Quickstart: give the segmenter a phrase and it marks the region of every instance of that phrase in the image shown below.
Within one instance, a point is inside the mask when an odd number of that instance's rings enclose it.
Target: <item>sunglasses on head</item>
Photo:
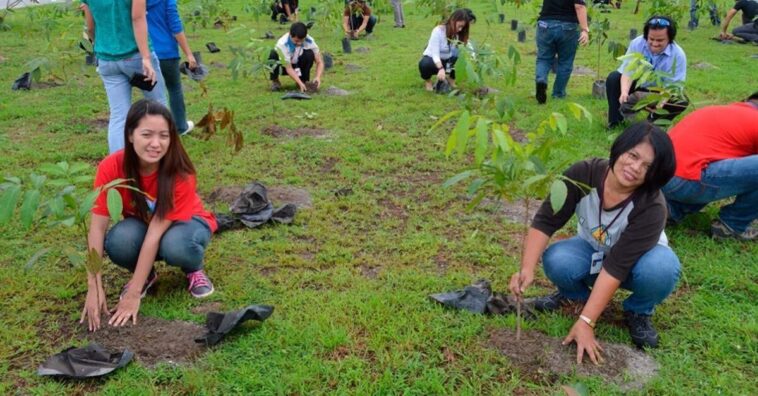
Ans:
[[[650,20],[649,20],[647,24],[648,26],[653,27],[667,27],[671,26],[671,22],[667,19],[663,18],[654,18]]]

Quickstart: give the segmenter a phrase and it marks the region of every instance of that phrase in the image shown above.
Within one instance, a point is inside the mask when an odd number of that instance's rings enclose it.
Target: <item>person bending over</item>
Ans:
[[[360,34],[365,31],[367,37],[371,35],[373,32],[374,27],[377,22],[377,17],[372,14],[372,10],[367,4],[365,0],[347,0],[346,3],[343,14],[343,29],[346,35],[352,39],[358,39]]]
[[[742,25],[733,30],[732,34],[747,41],[758,43],[758,0],[738,0],[732,8],[727,13],[722,28],[720,36],[723,39],[728,39],[733,36],[727,33],[729,25],[737,12],[742,11]]]
[[[661,80],[665,83],[683,82],[686,77],[687,60],[684,51],[674,40],[677,32],[675,24],[670,18],[662,16],[654,16],[646,21],[643,30],[643,35],[637,37],[631,41],[626,54],[639,53],[652,65],[652,70],[668,74]],[[626,117],[630,117],[635,113],[634,107],[636,103],[644,97],[655,83],[647,82],[638,87],[637,80],[632,80],[631,71],[627,70],[629,61],[624,61],[618,70],[611,72],[606,79],[606,87],[608,106],[608,126],[612,128],[618,126]],[[660,114],[654,111],[649,112],[648,120],[653,121],[660,118],[671,120],[684,111],[689,103],[685,98],[676,98],[669,102],[657,104],[665,110],[667,114]]]
[[[714,238],[734,238],[744,240],[757,240],[758,230],[752,223],[758,216],[758,92],[754,92],[746,101],[722,106],[707,106],[688,114],[668,132],[673,142],[677,160],[676,174],[662,190],[667,200],[669,223],[679,222],[688,214],[698,212],[709,203],[734,196],[734,201],[720,208],[718,218],[712,222],[711,233]]]
[[[123,288],[116,308],[108,323],[119,327],[131,321],[136,324],[141,300],[158,278],[153,264],[159,260],[180,268],[186,275],[189,285],[188,290],[193,297],[200,298],[214,293],[214,288],[204,271],[204,254],[212,234],[218,227],[213,214],[205,210],[196,190],[196,173],[191,161],[183,147],[170,111],[163,104],[143,98],[132,105],[127,115],[124,132],[125,148],[109,155],[98,164],[94,185],[98,188],[118,179],[128,179],[127,184],[141,192],[125,188],[117,188],[123,201],[122,220],[108,230],[110,219],[107,202],[107,191],[101,191],[93,206],[88,238],[88,248],[101,256],[106,253],[112,262],[132,273],[131,279]],[[99,330],[101,314],[108,312],[102,280],[102,274],[98,272],[87,276],[88,290],[80,322],[87,319],[89,331]]]
[[[316,74],[313,80],[316,89],[320,88],[322,75],[324,68],[324,64],[318,47],[315,41],[308,33],[307,26],[301,22],[296,22],[291,25],[290,32],[284,35],[278,40],[274,50],[270,52],[269,60],[280,62],[280,53],[284,60],[284,70],[295,82],[300,90],[304,92],[308,89],[305,83],[310,81],[311,72],[314,62],[316,65]],[[278,64],[273,70],[270,76],[272,83],[271,90],[274,91],[281,89],[281,83],[279,79],[282,69],[282,65]]]
[[[283,24],[285,21],[298,22],[299,1],[297,0],[278,0],[273,3],[271,7],[272,12],[271,19],[273,21],[281,20]],[[280,20],[280,15],[282,16]]]
[[[674,289],[680,274],[680,263],[675,253],[668,247],[665,232],[666,204],[660,189],[672,177],[675,167],[673,147],[669,137],[658,127],[648,122],[641,122],[632,125],[622,132],[612,145],[609,159],[589,159],[575,163],[563,174],[578,184],[567,183],[568,193],[562,209],[554,214],[549,198],[545,200],[534,218],[525,241],[520,271],[511,276],[509,290],[519,299],[533,282],[535,270],[541,258],[546,276],[557,288],[557,293],[524,301],[541,312],[558,310],[563,303],[574,302],[583,304],[582,310],[564,340],[564,344],[576,342],[578,364],[586,353],[594,364],[601,360],[601,347],[594,334],[595,323],[620,287],[633,293],[623,301],[624,318],[633,342],[639,347],[657,347],[659,338],[651,320],[654,310]],[[547,245],[551,236],[568,222],[575,213],[579,235]]]
[[[459,43],[468,44],[470,25],[474,17],[470,10],[458,9],[452,13],[445,23],[437,26],[433,29],[426,48],[419,63],[419,70],[421,77],[425,82],[425,89],[432,92],[434,85],[431,78],[436,75],[438,81],[447,81],[451,86],[455,87],[455,70],[454,66],[458,58],[458,50],[457,46]]]

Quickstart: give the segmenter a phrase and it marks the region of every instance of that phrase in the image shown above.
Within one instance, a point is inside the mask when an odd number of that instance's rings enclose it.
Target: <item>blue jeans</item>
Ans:
[[[131,104],[132,87],[129,82],[133,74],[143,72],[142,63],[140,53],[136,54],[126,59],[115,61],[110,61],[98,59],[98,70],[104,85],[108,99],[110,110],[110,117],[108,131],[108,138],[109,152],[112,153],[124,147],[124,129],[127,114]],[[152,65],[156,73],[157,83],[152,91],[142,91],[145,98],[156,100],[166,105],[166,100],[164,92],[164,82],[157,57],[151,53]]]
[[[657,245],[642,255],[621,284],[622,288],[632,291],[632,295],[623,302],[623,310],[639,314],[652,315],[655,306],[661,303],[674,289],[680,274],[680,262],[676,255],[668,246]],[[557,287],[562,296],[572,300],[585,301],[590,297],[590,288],[598,276],[590,274],[591,255],[596,252],[589,243],[577,236],[572,238],[554,243],[545,252],[542,257],[545,274]]]
[[[679,221],[687,214],[697,212],[709,203],[729,197],[735,196],[734,202],[721,208],[719,214],[720,220],[737,233],[743,233],[754,219],[758,218],[758,155],[724,160],[711,163],[702,172],[700,181],[686,180],[676,176],[663,187],[662,191],[666,198],[670,220]]]
[[[174,59],[164,59],[160,60],[160,70],[165,83],[166,89],[168,93],[170,107],[178,132],[182,133],[188,129],[185,105],[181,81],[181,76],[179,67],[180,59],[175,57]]]
[[[190,221],[176,221],[168,229],[161,238],[156,261],[163,260],[169,265],[180,267],[184,273],[189,273],[203,269],[204,253],[211,236],[211,231],[206,222],[194,216]],[[105,239],[104,248],[111,261],[129,271],[134,272],[143,242],[148,228],[147,224],[140,220],[132,217],[127,217],[112,227],[108,232]]]
[[[579,32],[577,23],[551,20],[541,21],[538,24],[536,37],[537,47],[536,72],[535,78],[536,82],[547,83],[549,72],[553,66],[556,54],[558,58],[556,69],[556,78],[552,92],[552,98],[562,98],[566,96],[566,88],[573,68],[573,64],[578,44]]]

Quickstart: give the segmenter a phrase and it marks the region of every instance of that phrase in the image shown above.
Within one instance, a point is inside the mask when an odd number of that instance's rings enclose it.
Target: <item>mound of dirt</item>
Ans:
[[[127,348],[134,352],[136,360],[145,366],[152,367],[159,363],[180,364],[190,363],[200,356],[206,349],[203,345],[196,343],[194,339],[207,333],[205,327],[194,323],[182,321],[172,321],[156,318],[140,316],[136,326],[130,324],[122,327],[104,326],[98,331],[91,333],[87,331],[86,324],[79,325],[78,334],[90,341],[98,343],[110,350],[120,350]]]
[[[330,134],[326,129],[305,127],[292,129],[287,128],[276,125],[270,125],[263,129],[262,134],[279,138],[297,138],[305,136],[310,136],[316,138],[323,138],[328,136]]]
[[[581,376],[596,376],[602,378],[606,383],[618,385],[623,391],[643,389],[644,385],[657,375],[658,365],[656,361],[641,351],[627,345],[602,342],[604,363],[597,365],[592,364],[586,356],[582,364],[576,365],[576,345],[561,345],[562,339],[551,337],[536,331],[523,331],[519,342],[515,337],[515,331],[508,329],[497,329],[490,332],[489,343],[509,358],[520,371],[522,375],[530,378],[536,382],[546,382],[553,383],[558,380],[560,375],[570,375],[574,373]]]
[[[596,72],[592,69],[584,66],[574,66],[573,70],[572,71],[572,76],[595,76]]]

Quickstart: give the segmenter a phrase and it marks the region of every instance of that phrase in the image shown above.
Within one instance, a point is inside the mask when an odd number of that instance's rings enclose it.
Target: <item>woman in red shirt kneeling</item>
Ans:
[[[132,272],[132,279],[123,287],[119,302],[108,324],[117,326],[136,321],[141,299],[157,279],[153,262],[160,260],[182,269],[189,281],[189,292],[196,298],[209,296],[215,289],[203,270],[204,253],[212,234],[217,228],[216,218],[205,209],[196,191],[196,171],[182,145],[170,111],[160,103],[149,100],[140,100],[132,105],[127,116],[124,134],[125,148],[109,155],[99,164],[94,184],[96,189],[118,179],[128,179],[127,183],[142,192],[138,193],[126,188],[117,188],[123,200],[122,220],[108,230],[110,219],[107,206],[107,191],[101,191],[94,205],[88,239],[89,250],[94,249],[101,255],[105,252],[114,263]],[[87,316],[89,331],[100,328],[100,314],[107,311],[100,273],[88,275],[88,291],[81,321]]]

